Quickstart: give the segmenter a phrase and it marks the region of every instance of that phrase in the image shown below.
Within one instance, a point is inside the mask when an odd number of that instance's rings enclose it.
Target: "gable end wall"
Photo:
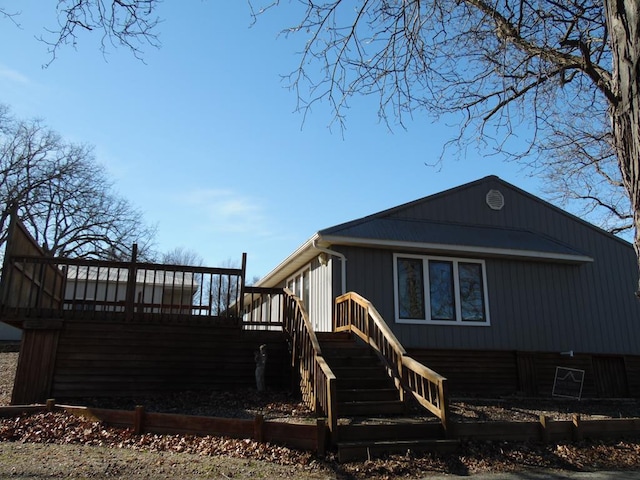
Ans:
[[[403,251],[339,246],[332,246],[347,256],[347,290],[357,292],[371,301],[387,321],[406,348],[480,349],[562,352],[567,351],[593,353],[640,354],[640,303],[634,294],[637,282],[635,253],[630,245],[502,182],[491,178],[450,195],[443,195],[390,212],[391,217],[416,218],[465,224],[525,229],[560,241],[593,258],[595,262],[576,265],[486,257],[473,255],[468,258],[485,259],[491,321],[488,327],[413,325],[395,323],[394,301],[393,254]],[[505,205],[502,211],[491,210],[485,203],[485,195],[491,189],[499,189],[505,197]]]

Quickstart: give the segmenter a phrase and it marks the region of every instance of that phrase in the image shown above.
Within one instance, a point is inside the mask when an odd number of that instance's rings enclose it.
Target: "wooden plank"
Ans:
[[[628,385],[629,392],[630,396],[635,397],[640,397],[640,356],[625,356],[624,358],[626,374]]]
[[[26,404],[42,402],[51,397],[52,386],[59,333],[57,330],[25,330],[23,336],[14,383],[11,404]]]
[[[618,438],[626,436],[637,435],[640,433],[640,418],[632,419],[613,419],[591,420],[581,420],[580,424],[581,432],[585,437],[592,438]]]
[[[619,356],[601,356],[599,355],[592,358],[592,363],[596,388],[599,397],[606,398],[615,398],[626,397],[629,393],[624,358]]]
[[[268,442],[286,445],[291,447],[314,451],[318,451],[320,447],[318,443],[319,439],[318,434],[318,428],[326,428],[324,424],[318,425],[306,425],[277,422],[265,422],[263,426],[264,428],[264,440]]]
[[[52,395],[61,398],[65,397],[117,395],[122,396],[161,392],[197,389],[218,389],[255,386],[255,366],[253,352],[262,344],[267,344],[269,355],[266,370],[267,386],[273,388],[287,388],[291,377],[282,373],[290,370],[287,346],[282,332],[251,332],[208,325],[197,325],[190,321],[180,325],[156,323],[113,321],[105,319],[93,319],[89,321],[71,319],[65,321],[65,327],[60,337]]]
[[[40,413],[47,411],[47,407],[44,405],[16,405],[12,406],[0,406],[0,418],[8,418],[15,417],[23,415],[29,415],[33,414]]]
[[[535,366],[535,355],[529,352],[517,352],[516,357],[518,377],[518,390],[524,394],[524,395],[531,396],[537,395],[538,391],[538,384]]]
[[[147,413],[145,419],[145,432],[172,434],[187,433],[197,435],[204,435],[225,436],[235,438],[252,438],[254,431],[254,420],[210,417],[184,415],[161,413]]]
[[[91,421],[101,421],[111,426],[125,428],[133,428],[135,413],[134,411],[105,409],[90,407],[73,406],[65,405],[57,405],[56,408],[76,416],[84,418]]]
[[[469,439],[499,440],[512,441],[535,441],[540,440],[540,422],[488,422],[456,423],[450,422],[449,428],[450,432],[450,438]]]

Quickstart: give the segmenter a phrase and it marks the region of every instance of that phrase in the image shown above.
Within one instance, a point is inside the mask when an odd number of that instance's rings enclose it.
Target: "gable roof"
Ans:
[[[579,222],[627,245],[629,243],[495,176],[488,176],[472,182],[354,220],[320,230],[258,282],[258,286],[274,286],[284,281],[304,266],[325,249],[335,245],[345,245],[378,248],[427,251],[434,254],[471,254],[579,264],[594,261],[591,257],[572,246],[539,232],[517,227],[494,226],[419,218],[411,212],[418,208],[448,197],[454,198],[463,195],[465,190],[485,184],[512,190],[529,199],[566,217],[568,221]]]
[[[427,249],[434,252],[451,253],[462,252],[528,258],[546,259],[578,263],[593,261],[590,257],[560,242],[529,231],[518,229],[456,224],[414,219],[382,218],[371,218],[367,222],[328,228],[319,232],[320,237],[326,242],[333,244],[388,247],[398,247]]]

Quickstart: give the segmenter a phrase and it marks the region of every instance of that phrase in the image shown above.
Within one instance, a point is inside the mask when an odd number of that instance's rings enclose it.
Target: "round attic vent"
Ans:
[[[499,190],[492,189],[487,193],[486,198],[486,202],[489,207],[494,210],[501,210],[504,206],[504,198],[502,194]]]

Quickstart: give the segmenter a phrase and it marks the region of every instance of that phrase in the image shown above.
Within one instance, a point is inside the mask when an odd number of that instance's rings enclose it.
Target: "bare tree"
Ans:
[[[635,230],[635,247],[640,259],[640,93],[640,8],[637,0],[536,0],[436,0],[432,2],[371,0],[363,2],[298,0],[305,10],[299,22],[284,33],[305,35],[305,44],[298,67],[291,75],[291,84],[300,99],[299,108],[306,113],[316,102],[329,101],[338,123],[343,125],[350,98],[357,94],[378,96],[380,118],[391,124],[393,119],[401,125],[408,114],[423,109],[438,117],[460,118],[460,135],[450,143],[464,149],[479,138],[490,151],[506,152],[532,163],[542,171],[554,173],[555,155],[581,155],[573,166],[576,182],[563,185],[570,189],[585,184],[591,187],[583,196],[622,218],[622,226],[630,212]],[[511,139],[516,131],[528,137],[526,147],[511,151]],[[589,178],[613,187],[602,197]],[[262,7],[253,2],[255,16],[281,3],[277,0]],[[563,131],[559,119],[569,120],[574,116],[583,121],[567,122]]]
[[[152,241],[155,233],[154,228],[146,225],[140,212],[113,191],[113,186],[102,166],[95,161],[91,147],[66,143],[54,132],[44,127],[40,121],[19,121],[10,117],[5,109],[0,137],[0,245],[6,241],[7,224],[11,208],[16,208],[19,216],[46,251],[55,256],[108,259],[128,259],[131,245],[136,242],[139,247],[139,256],[144,259],[150,254]]]
[[[161,263],[166,264],[190,266],[204,266],[204,260],[200,254],[193,250],[180,246],[162,254],[161,257]]]
[[[212,277],[210,284],[205,286],[205,292],[208,294],[214,314],[220,315],[226,312],[237,302],[241,287],[239,277],[232,275],[220,274]],[[229,269],[236,269],[240,268],[237,262],[231,259],[228,259],[217,267]]]
[[[574,114],[553,118],[549,125],[550,136],[546,141],[534,146],[538,153],[535,169],[547,180],[545,190],[549,198],[567,207],[582,218],[586,218],[615,234],[626,234],[633,229],[633,215],[628,196],[623,184],[615,153],[611,144],[612,138],[609,125],[595,112],[584,115]]]
[[[57,26],[52,28],[46,28],[44,33],[37,37],[47,45],[51,58],[50,62],[55,60],[57,53],[62,46],[71,45],[75,47],[80,36],[87,33],[97,33],[100,37],[101,50],[105,53],[109,45],[116,47],[123,46],[129,49],[138,58],[142,58],[144,45],[159,47],[159,42],[156,32],[156,27],[160,21],[155,12],[161,0],[115,0],[111,1],[99,0],[59,0],[55,2],[49,2],[50,9],[55,9]],[[0,17],[7,18],[19,25],[20,11],[11,11],[6,8],[0,7]]]

